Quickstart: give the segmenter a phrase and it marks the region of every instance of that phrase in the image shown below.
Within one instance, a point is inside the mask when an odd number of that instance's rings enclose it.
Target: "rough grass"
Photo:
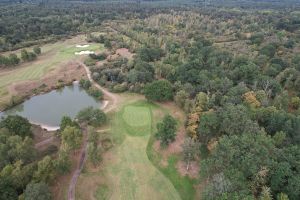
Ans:
[[[180,159],[179,155],[173,155],[168,158],[168,162],[166,166],[162,166],[162,161],[163,159],[161,155],[153,149],[153,145],[156,139],[155,138],[153,133],[149,139],[149,140],[146,151],[149,159],[154,166],[160,171],[171,181],[175,188],[178,192],[182,200],[192,200],[196,198],[196,191],[194,187],[195,184],[197,184],[196,180],[191,179],[187,176],[182,177],[179,173],[176,168],[176,165],[179,159]],[[157,122],[159,122],[163,116],[169,112],[168,110],[162,107],[158,108],[160,109],[156,109],[153,113],[154,117],[153,118],[154,120],[152,124],[153,128],[153,132],[155,132]],[[178,124],[184,122],[176,120]]]
[[[58,42],[53,44],[49,44],[41,47],[42,53],[38,58],[38,59],[32,62],[22,64],[22,66],[17,66],[14,70],[2,72],[0,72],[0,103],[5,103],[2,101],[6,101],[9,94],[7,90],[8,86],[14,83],[30,80],[36,80],[42,77],[50,71],[64,63],[72,60],[79,56],[74,54],[76,51],[89,50],[94,51],[103,49],[103,46],[99,44],[92,44],[86,48],[77,48],[76,45],[81,42],[85,42],[83,37],[79,36],[75,39],[71,39],[63,42]]]
[[[97,189],[95,193],[95,196],[94,197],[98,200],[108,200],[111,194],[110,193],[109,189],[107,185],[100,185]]]
[[[154,151],[152,147],[154,142],[154,138],[151,138],[149,144],[147,148],[147,154],[153,165],[157,167],[173,184],[176,189],[181,197],[182,200],[191,200],[195,199],[196,192],[194,187],[194,183],[195,185],[197,181],[192,179],[187,176],[182,177],[179,173],[176,168],[176,164],[179,159],[179,155],[173,155],[168,158],[168,163],[165,167],[161,165],[161,161],[162,159],[160,155],[156,152]]]

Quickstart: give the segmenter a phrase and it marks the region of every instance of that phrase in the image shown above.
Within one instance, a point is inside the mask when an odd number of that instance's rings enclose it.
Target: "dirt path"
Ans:
[[[84,138],[84,143],[83,143],[80,155],[80,161],[77,168],[76,169],[73,174],[72,177],[68,190],[68,200],[75,200],[75,189],[77,182],[79,176],[86,160],[87,158],[86,153],[87,155],[87,142],[88,134],[86,130],[85,129]],[[118,98],[117,95],[110,92],[106,89],[102,87],[92,79],[90,70],[89,69],[84,63],[80,62],[79,64],[83,66],[86,71],[88,77],[92,84],[103,92],[104,96],[108,98],[110,100],[108,104],[103,110],[106,113],[110,112],[111,110],[115,109],[118,102]]]
[[[53,136],[40,142],[35,144],[35,148],[39,148],[47,144],[52,142],[53,141],[55,137]]]
[[[108,97],[110,101],[109,100],[108,106],[105,107],[103,111],[107,113],[116,108],[116,106],[118,103],[118,98],[116,94],[110,92],[105,88],[101,86],[92,79],[90,70],[89,69],[84,63],[80,62],[78,63],[83,66],[86,71],[88,78],[93,84],[94,86],[102,91],[105,97]]]

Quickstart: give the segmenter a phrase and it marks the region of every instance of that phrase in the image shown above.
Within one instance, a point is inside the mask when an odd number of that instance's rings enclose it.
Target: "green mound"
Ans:
[[[133,105],[128,105],[123,108],[122,113],[122,117],[125,129],[126,129],[127,133],[133,136],[142,136],[147,135],[151,133],[151,120],[152,122],[151,114],[151,110],[149,106],[146,106],[142,104],[131,104]]]

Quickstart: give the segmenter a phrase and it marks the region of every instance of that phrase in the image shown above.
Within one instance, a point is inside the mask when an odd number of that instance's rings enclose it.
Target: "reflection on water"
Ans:
[[[64,116],[69,116],[73,119],[79,111],[84,108],[90,106],[100,108],[100,103],[86,93],[86,91],[80,88],[78,83],[75,83],[71,86],[67,86],[63,88],[49,92],[49,93],[36,96],[33,97],[23,103],[16,106],[0,114],[0,116],[7,115],[12,115],[16,114],[25,117],[31,121],[32,123],[54,127],[59,126],[61,118]]]

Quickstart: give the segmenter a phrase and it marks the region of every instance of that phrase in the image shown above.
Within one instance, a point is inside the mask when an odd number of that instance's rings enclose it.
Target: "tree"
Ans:
[[[234,134],[251,133],[259,131],[260,129],[257,123],[256,122],[251,120],[250,117],[249,112],[246,107],[245,107],[241,105],[236,105],[229,104],[219,111],[220,121],[221,122],[220,127],[220,131],[224,133],[229,135]]]
[[[21,59],[25,62],[29,60],[29,55],[27,51],[28,50],[23,49],[21,52]]]
[[[159,59],[160,59],[160,58],[163,54],[163,50],[159,48],[152,48],[144,47],[138,50],[138,55],[140,59],[146,62],[153,62]]]
[[[69,156],[69,152],[63,148],[62,147],[58,153],[58,157],[55,161],[55,167],[57,171],[61,174],[65,174],[70,171],[71,167],[71,162]]]
[[[183,145],[182,144],[183,152],[183,159],[186,164],[186,169],[189,170],[189,168],[190,162],[194,160],[198,152],[199,148],[199,144],[193,139],[189,137],[187,138],[186,138]]]
[[[14,200],[18,199],[18,194],[12,183],[11,179],[9,177],[5,177],[1,176],[0,179],[0,199],[7,200]]]
[[[20,60],[17,56],[16,54],[11,54],[10,53],[9,58],[10,65],[15,65],[19,64]]]
[[[105,39],[104,43],[104,47],[108,49],[111,49],[112,47],[112,45],[109,39]]]
[[[145,86],[144,93],[147,99],[151,101],[165,101],[172,100],[173,98],[173,90],[172,86],[170,82],[166,80],[157,80],[159,81],[155,81]]]
[[[185,104],[185,102],[188,98],[189,96],[187,92],[183,90],[181,90],[177,92],[174,98],[174,100],[176,104],[177,105],[181,108],[183,108]]]
[[[79,148],[81,144],[83,135],[82,134],[81,130],[79,128],[70,126],[67,126],[61,134],[62,139],[62,143],[65,148],[67,149],[74,150]]]
[[[293,200],[299,199],[300,193],[300,188],[298,187],[300,183],[300,170],[298,162],[300,158],[300,150],[299,146],[293,145],[295,146],[289,146],[283,149],[279,149],[275,152],[276,156],[275,161],[270,169],[270,187],[275,194],[283,193],[287,194],[290,199]]]
[[[176,132],[176,126],[177,122],[176,121],[172,116],[168,115],[166,115],[163,119],[163,121],[162,122],[157,124],[157,131],[156,136],[160,141],[163,147],[168,145],[175,140]]]
[[[51,157],[49,156],[47,156],[42,159],[42,160],[38,162],[38,167],[33,176],[34,180],[38,182],[43,182],[47,183],[53,180],[54,176],[55,176],[54,169],[54,163]]]
[[[41,48],[36,46],[33,48],[33,52],[37,55],[41,54]]]
[[[249,187],[249,180],[253,180],[262,167],[270,168],[273,162],[276,150],[272,138],[263,132],[252,132],[254,133],[240,135],[222,136],[219,140],[217,146],[211,154],[210,157],[202,161],[202,168],[201,172],[204,177],[213,177],[219,174],[223,174],[228,186],[225,192],[230,193],[236,192],[248,196],[253,192]],[[216,199],[222,194],[218,193],[212,199]]]
[[[36,183],[32,183],[28,184],[24,192],[24,200],[51,200],[51,194],[47,184],[46,184],[43,182],[40,182]]]
[[[198,133],[198,138],[201,143],[205,145],[207,145],[211,139],[215,138],[218,136],[219,132],[220,121],[219,117],[216,112],[212,111],[209,111],[202,114],[201,115],[199,122]]]
[[[274,56],[276,52],[276,48],[273,44],[269,44],[265,46],[260,50],[260,54],[266,55],[267,56],[271,58],[274,57]]]
[[[71,119],[71,118],[67,116],[63,116],[60,124],[60,132],[64,131],[64,130],[67,126],[71,126],[79,128],[79,127],[78,123],[77,123]]]
[[[79,81],[79,85],[83,88],[87,90],[93,85],[91,83],[90,80],[82,79]]]
[[[32,136],[31,125],[27,119],[17,115],[10,115],[0,121],[0,127],[3,128],[7,128],[10,132],[20,136],[24,138],[24,137],[29,136],[31,137]]]
[[[106,123],[107,119],[106,115],[103,111],[99,109],[95,109],[92,107],[88,107],[82,110],[77,114],[77,118],[79,121],[80,122],[85,122],[90,125],[95,126],[100,126]]]
[[[101,162],[101,157],[100,152],[101,150],[98,145],[98,141],[99,137],[98,133],[93,129],[95,128],[89,127],[88,132],[89,132],[88,145],[88,150],[87,148],[88,156],[89,160],[95,165],[99,164],[100,160]]]

